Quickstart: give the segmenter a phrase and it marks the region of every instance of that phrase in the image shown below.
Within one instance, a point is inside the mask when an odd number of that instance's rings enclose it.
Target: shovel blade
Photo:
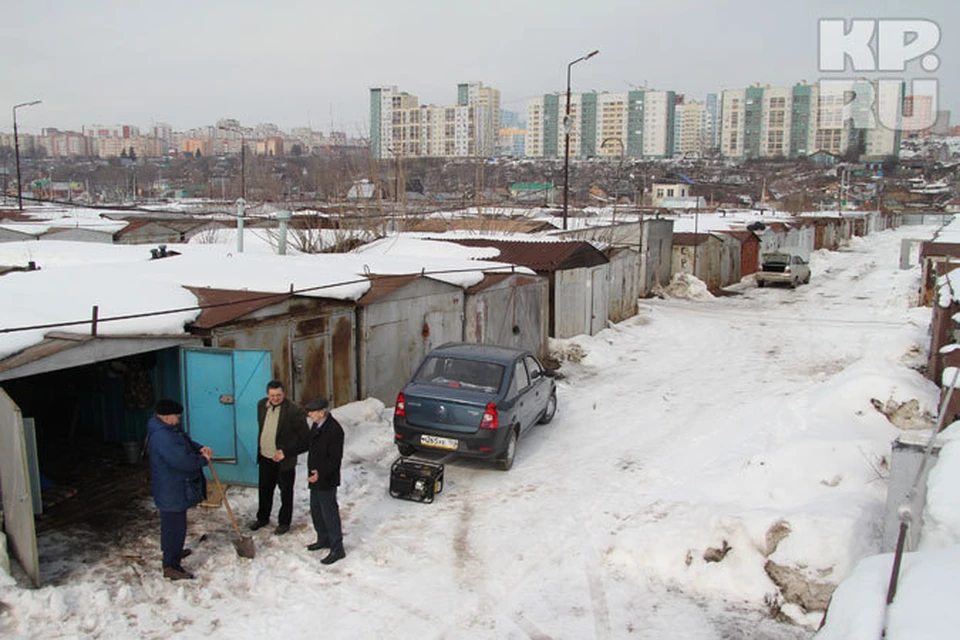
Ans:
[[[236,539],[234,543],[238,556],[251,559],[256,558],[256,549],[253,538],[241,536]]]

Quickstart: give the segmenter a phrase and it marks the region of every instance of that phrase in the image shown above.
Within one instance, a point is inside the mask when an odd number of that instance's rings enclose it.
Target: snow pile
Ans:
[[[874,640],[882,636],[890,640],[911,640],[917,638],[952,639],[960,625],[960,610],[954,604],[955,595],[960,587],[960,501],[957,497],[956,488],[960,482],[960,423],[954,423],[937,437],[944,444],[927,478],[927,499],[922,522],[922,533],[918,551],[904,553],[900,567],[894,600],[888,608],[885,599],[893,572],[894,554],[889,553],[867,557],[859,563],[854,572],[835,591],[824,628],[817,636],[817,640]]]
[[[677,273],[672,276],[671,282],[666,287],[656,284],[653,289],[653,294],[658,297],[663,298],[674,298],[692,300],[710,300],[714,298],[703,281],[693,275],[685,273]]]

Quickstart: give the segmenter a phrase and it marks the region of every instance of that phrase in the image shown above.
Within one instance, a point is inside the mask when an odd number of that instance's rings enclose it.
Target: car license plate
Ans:
[[[425,446],[447,449],[456,450],[458,446],[458,441],[459,440],[428,435],[421,435],[420,439],[420,443]]]

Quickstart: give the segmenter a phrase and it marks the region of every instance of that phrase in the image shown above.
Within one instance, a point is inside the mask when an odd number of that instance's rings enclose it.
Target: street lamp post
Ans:
[[[14,136],[17,179],[18,207],[19,211],[23,212],[21,173],[18,136],[17,113],[17,109],[37,105],[41,103],[41,99],[14,105],[13,111]]]
[[[563,205],[563,229],[567,230],[568,206],[569,172],[569,153],[570,131],[571,127],[570,118],[571,84],[571,72],[572,66],[579,62],[587,60],[599,53],[599,50],[595,50],[567,64],[566,104],[564,121],[563,121],[565,133],[564,160],[564,182]]]

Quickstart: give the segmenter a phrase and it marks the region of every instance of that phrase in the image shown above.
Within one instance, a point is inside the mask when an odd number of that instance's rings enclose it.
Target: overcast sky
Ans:
[[[162,121],[179,130],[210,124],[223,117],[237,118],[245,127],[268,121],[284,128],[309,125],[320,131],[341,130],[352,136],[369,134],[369,87],[393,84],[431,104],[454,104],[459,82],[480,81],[501,91],[503,109],[524,112],[526,98],[565,89],[567,63],[596,48],[601,54],[573,68],[573,91],[623,91],[636,86],[675,91],[698,101],[708,93],[758,82],[775,86],[856,75],[818,72],[818,18],[910,18],[932,20],[940,26],[939,69],[929,74],[912,61],[904,75],[939,79],[939,108],[953,110],[953,124],[960,123],[960,7],[957,0],[739,0],[723,3],[706,0],[590,0],[490,0],[468,3],[452,0],[173,0],[146,2],[138,0],[32,0],[5,4],[0,30],[4,51],[0,79],[0,108],[7,108],[0,130],[12,130],[12,105],[41,98],[43,105],[17,110],[20,130],[37,133],[42,126],[76,130],[86,124],[130,124],[145,128]]]

